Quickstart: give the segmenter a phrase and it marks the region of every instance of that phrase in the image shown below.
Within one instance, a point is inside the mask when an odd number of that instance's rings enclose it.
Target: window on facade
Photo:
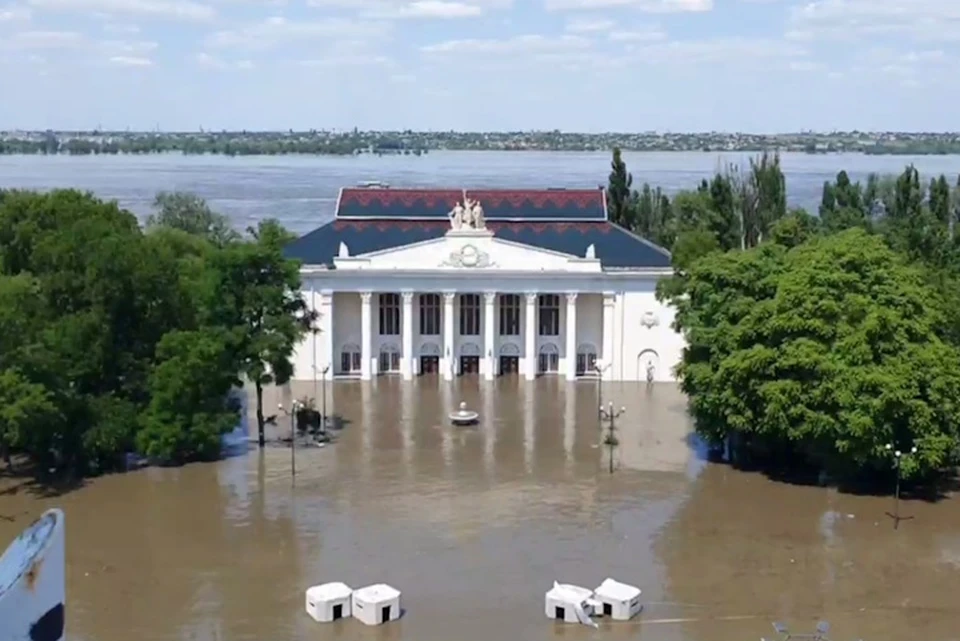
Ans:
[[[543,346],[540,351],[538,359],[538,373],[543,374],[556,374],[559,370],[559,352],[556,346],[548,344]]]
[[[559,336],[559,295],[555,294],[541,294],[539,297],[539,336]]]
[[[502,294],[499,298],[499,334],[503,336],[520,336],[520,295],[516,294]]]
[[[576,374],[579,376],[596,374],[596,369],[597,355],[595,351],[589,348],[581,347],[578,351],[576,359]]]
[[[459,323],[460,335],[465,336],[476,336],[480,334],[480,298],[479,294],[460,294],[460,316]]]
[[[341,351],[340,364],[341,373],[348,374],[359,373],[361,369],[361,353],[359,347],[355,345],[345,345]]]
[[[424,336],[430,336],[439,335],[441,331],[441,319],[440,294],[420,294],[420,334]]]
[[[400,351],[394,346],[384,346],[380,349],[378,368],[378,373],[398,373],[400,370]]]
[[[400,335],[400,294],[392,293],[379,294],[379,323],[380,335]]]

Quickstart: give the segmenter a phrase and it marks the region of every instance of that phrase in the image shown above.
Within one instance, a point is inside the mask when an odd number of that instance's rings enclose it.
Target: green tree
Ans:
[[[265,418],[263,410],[263,387],[272,383],[283,384],[290,380],[293,371],[290,359],[296,345],[315,323],[315,313],[308,308],[300,293],[299,264],[284,257],[283,248],[293,239],[276,221],[269,220],[259,223],[258,228],[248,230],[254,241],[229,245],[215,255],[214,262],[215,286],[210,289],[213,299],[210,304],[214,324],[231,329],[240,371],[256,388],[256,411],[260,446],[265,444]]]
[[[239,419],[239,411],[228,401],[230,389],[237,384],[234,355],[228,333],[222,330],[206,329],[198,331],[173,331],[164,336],[157,348],[158,363],[150,377],[151,398],[143,418],[143,428],[137,435],[138,449],[148,456],[164,462],[180,462],[192,459],[213,459],[220,453],[221,436],[235,427]]]
[[[633,178],[623,160],[620,148],[616,147],[613,150],[613,157],[611,163],[611,170],[608,180],[607,196],[608,218],[612,222],[628,229],[634,229],[635,215],[632,199],[632,186]]]
[[[156,212],[147,218],[147,228],[166,227],[180,230],[192,235],[203,237],[219,246],[238,240],[240,236],[232,227],[228,218],[213,211],[205,200],[193,194],[181,192],[160,192],[156,195],[153,205]]]
[[[842,477],[891,469],[887,442],[905,448],[916,442],[919,455],[903,464],[906,477],[927,477],[952,464],[960,426],[960,352],[941,338],[944,325],[937,293],[925,283],[923,274],[887,247],[882,239],[858,229],[816,239],[788,250],[778,244],[765,244],[749,252],[708,255],[693,264],[683,289],[669,298],[677,307],[676,325],[689,341],[679,368],[684,390],[689,394],[698,432],[713,442],[733,441],[740,456],[751,455],[788,465],[807,464]]]

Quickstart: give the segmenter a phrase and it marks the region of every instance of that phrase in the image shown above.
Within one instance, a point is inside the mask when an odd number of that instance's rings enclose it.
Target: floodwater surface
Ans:
[[[4,546],[48,506],[66,510],[69,638],[90,641],[304,641],[308,640],[521,641],[640,638],[685,641],[744,641],[772,635],[771,621],[782,621],[799,633],[812,631],[818,619],[830,620],[832,640],[929,641],[956,639],[960,625],[960,514],[955,503],[903,502],[901,512],[910,516],[895,532],[887,515],[893,499],[849,496],[822,488],[793,486],[702,462],[692,447],[685,399],[674,385],[603,384],[602,397],[627,410],[616,422],[619,441],[612,476],[598,423],[596,383],[541,379],[533,383],[504,379],[490,383],[462,380],[450,384],[424,379],[410,383],[385,378],[371,383],[341,382],[327,385],[328,410],[342,418],[336,444],[296,450],[296,479],[291,478],[291,449],[277,445],[215,463],[108,476],[57,498],[42,498],[12,483],[0,497],[0,544]],[[641,587],[646,607],[637,621],[601,624],[599,631],[546,619],[543,596],[555,580],[594,587],[608,576]],[[317,625],[303,612],[306,586],[338,580],[355,587],[384,581],[402,590],[403,619],[377,629],[350,620]],[[323,386],[300,384],[293,390],[269,390],[266,412],[292,397],[322,395]],[[482,415],[478,427],[453,428],[445,417],[462,400]],[[290,424],[282,415],[275,430],[284,433]]]

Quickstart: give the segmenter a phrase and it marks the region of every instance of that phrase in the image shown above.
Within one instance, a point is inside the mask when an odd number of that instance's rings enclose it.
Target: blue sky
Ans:
[[[765,132],[844,129],[930,131],[959,129],[960,0],[0,0],[0,128],[64,128],[259,129],[314,128],[503,130],[556,128],[568,131],[736,131]]]

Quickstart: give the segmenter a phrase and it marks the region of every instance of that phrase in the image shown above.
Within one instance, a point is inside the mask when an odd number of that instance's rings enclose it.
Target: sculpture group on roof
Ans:
[[[458,202],[449,215],[452,230],[485,230],[485,218],[483,208],[478,201],[465,197],[462,205]]]

